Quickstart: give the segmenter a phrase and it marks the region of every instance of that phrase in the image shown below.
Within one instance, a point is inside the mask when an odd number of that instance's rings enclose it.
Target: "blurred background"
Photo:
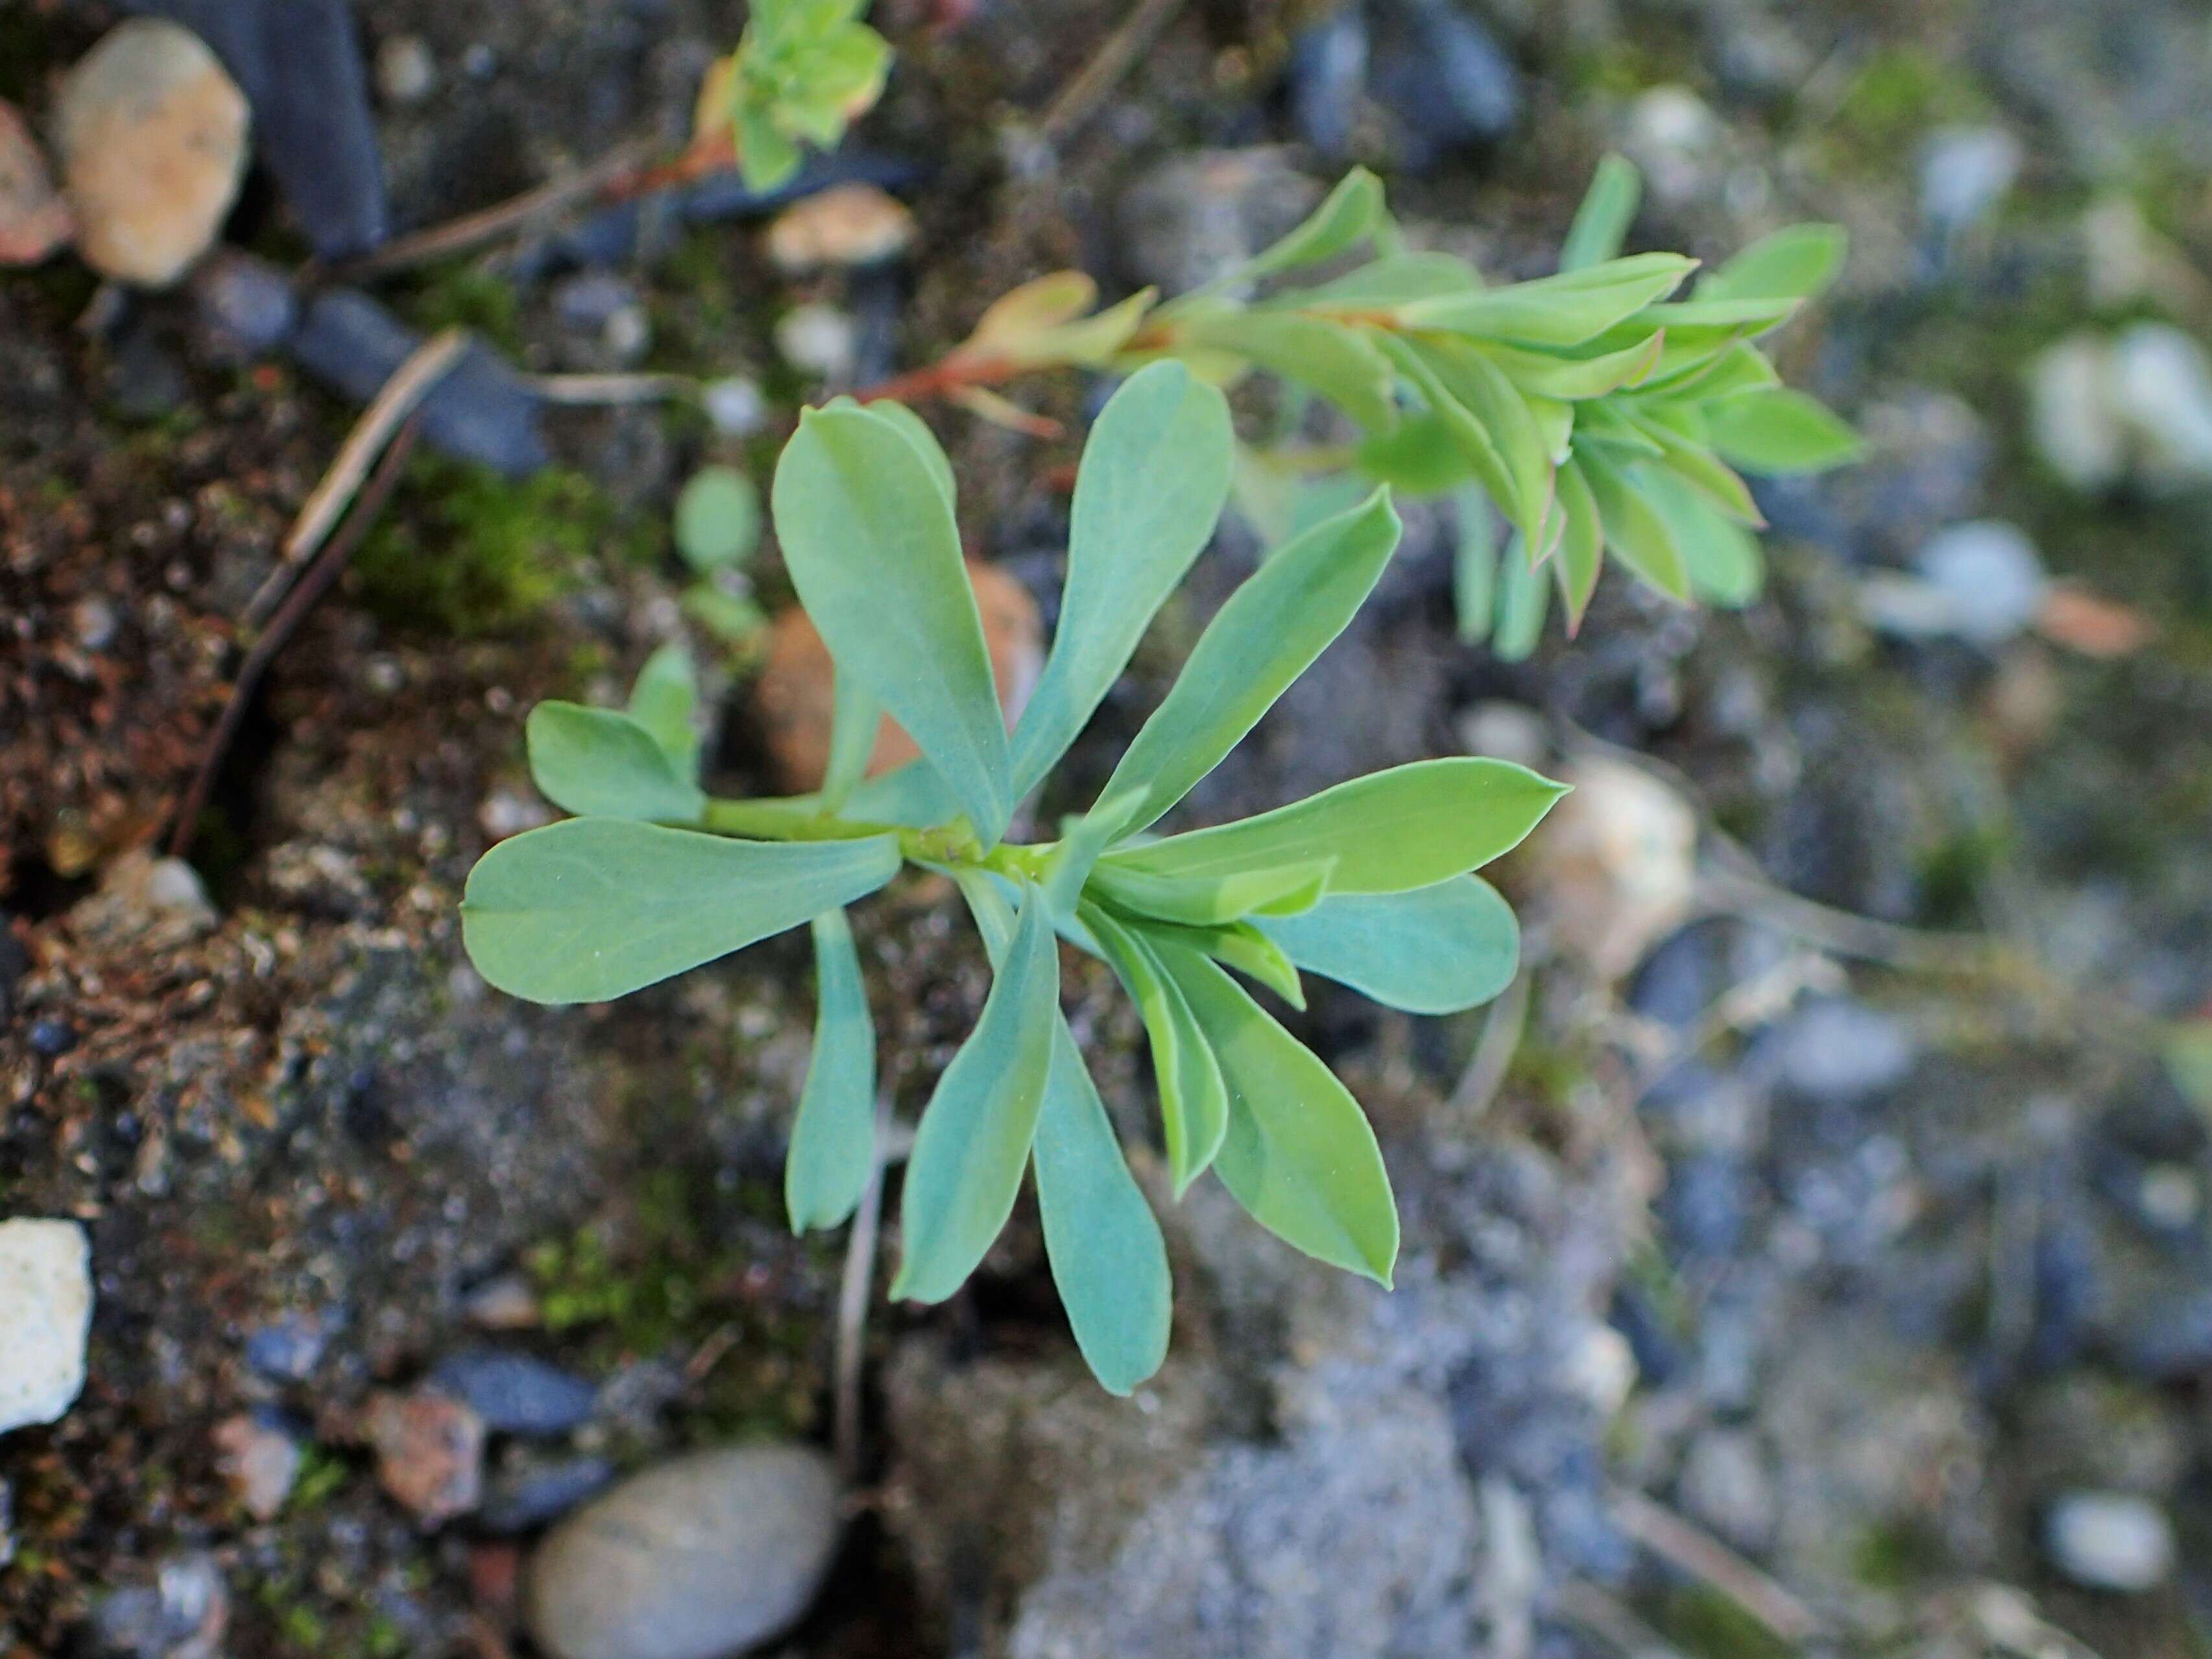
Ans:
[[[713,178],[605,210],[582,202],[482,246],[363,267],[374,249],[651,143],[681,145],[702,72],[742,28],[742,8],[680,0],[179,0],[148,6],[202,33],[251,106],[253,157],[221,240],[177,280],[127,294],[65,250],[33,165],[65,74],[124,14],[112,5],[1,1],[0,404],[0,1284],[5,1375],[41,1387],[80,1361],[37,1218],[82,1224],[94,1297],[84,1390],[49,1427],[0,1396],[0,1654],[668,1656],[767,1638],[774,1654],[1043,1659],[2195,1656],[2212,1650],[2212,8],[2201,0],[876,0],[897,58],[883,105],[775,198]],[[1175,1352],[1133,1404],[1097,1391],[1066,1338],[1027,1202],[972,1285],[943,1310],[838,1309],[847,1238],[788,1236],[780,1164],[813,1018],[804,944],[789,939],[607,1008],[540,1011],[487,991],[459,954],[459,884],[485,845],[545,817],[522,764],[521,717],[543,696],[613,702],[655,644],[689,637],[715,698],[710,787],[773,789],[806,738],[771,618],[789,602],[779,567],[680,557],[672,504],[703,464],[762,477],[800,404],[933,361],[1014,283],[1079,266],[1108,295],[1199,283],[1287,229],[1355,160],[1379,171],[1410,237],[1506,277],[1547,273],[1598,158],[1617,150],[1646,178],[1630,246],[1721,258],[1784,223],[1834,221],[1852,238],[1838,286],[1774,341],[1783,371],[1865,434],[1862,465],[1767,486],[1769,591],[1742,612],[1681,611],[1610,574],[1581,634],[1508,665],[1455,630],[1451,514],[1423,503],[1371,607],[1191,805],[1222,817],[1401,761],[1463,751],[1525,758],[1578,789],[1502,873],[1528,929],[1522,979],[1491,1010],[1421,1022],[1319,985],[1301,1028],[1370,1108],[1401,1196],[1407,1245],[1393,1295],[1294,1257],[1206,1183],[1164,1212],[1178,1281]],[[425,334],[459,325],[478,342],[373,529],[225,726],[239,635],[362,404]],[[1012,650],[1051,625],[1079,434],[1105,388],[1066,374],[1007,388],[1057,439],[927,408],[955,462],[969,550],[1004,577]],[[889,1085],[914,1111],[981,1000],[982,960],[943,893],[908,882],[869,905],[861,938]],[[1037,818],[1080,805],[1257,547],[1232,516]],[[1069,967],[1067,1004],[1128,1139],[1147,1136],[1151,1086],[1136,1019],[1101,972]],[[1247,435],[1316,421],[1256,384],[1237,398]],[[595,1609],[580,1630],[533,1601],[532,1555]],[[700,1449],[837,1444],[844,1486],[807,1455],[684,1461]],[[164,847],[203,771],[184,860]]]

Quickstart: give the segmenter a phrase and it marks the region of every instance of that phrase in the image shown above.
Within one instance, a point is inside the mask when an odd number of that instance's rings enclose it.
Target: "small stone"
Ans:
[[[836,185],[801,200],[778,215],[765,234],[770,260],[786,275],[797,276],[825,267],[847,269],[881,264],[902,255],[912,246],[916,233],[912,212],[887,192],[871,184],[854,183]]]
[[[2018,527],[1998,520],[1979,520],[1950,526],[1936,535],[1921,551],[1918,561],[1921,574],[1944,599],[1950,621],[1949,632],[1984,648],[2000,645],[2019,635],[2036,620],[2048,592],[2048,579],[2034,544]]]
[[[2117,483],[2127,470],[2128,439],[2113,392],[2110,343],[2094,331],[2081,331],[2061,339],[2039,354],[2029,371],[2030,434],[2040,458],[2067,483],[2085,492],[2101,490]]]
[[[55,1422],[77,1398],[85,1381],[87,1346],[94,1301],[88,1242],[82,1226],[74,1220],[18,1218],[0,1222],[0,1435],[22,1426]]]
[[[1908,1030],[1893,1018],[1843,998],[1826,998],[1808,1004],[1777,1029],[1773,1036],[1779,1079],[1784,1088],[1804,1101],[1824,1105],[1852,1105],[1871,1099],[1903,1082],[1914,1063],[1915,1046]]]
[[[370,1399],[364,1419],[366,1434],[377,1455],[377,1479],[388,1495],[432,1528],[475,1508],[481,1496],[484,1424],[469,1406],[434,1390],[421,1389],[405,1394],[381,1391]]]
[[[1348,160],[1370,67],[1370,40],[1363,5],[1349,3],[1328,9],[1293,40],[1287,76],[1291,113],[1301,136],[1322,157],[1336,163]]]
[[[103,651],[114,641],[120,625],[114,606],[106,599],[90,595],[76,602],[70,608],[71,631],[82,648],[93,652]]]
[[[771,628],[767,659],[754,690],[772,762],[782,787],[801,794],[819,787],[827,765],[834,709],[834,662],[804,609],[794,606],[778,616]],[[1042,670],[1042,629],[1035,603],[1025,586],[994,567],[971,561],[966,566],[975,592],[1000,703],[1010,729],[1018,721]],[[868,776],[879,775],[918,757],[920,752],[909,736],[886,714],[867,768]]]
[[[611,273],[586,271],[572,276],[556,285],[552,295],[554,308],[562,323],[574,333],[586,337],[598,355],[618,367],[635,362],[650,343],[651,328],[645,307],[634,283]]]
[[[247,1364],[256,1372],[273,1382],[304,1382],[313,1371],[328,1342],[328,1332],[322,1320],[313,1314],[288,1315],[249,1334],[243,1349]]]
[[[1587,1401],[1601,1420],[1611,1420],[1626,1402],[1637,1382],[1638,1370],[1632,1347],[1625,1335],[1602,1322],[1588,1320],[1567,1349],[1561,1380],[1569,1391]]]
[[[538,1297],[529,1281],[520,1274],[501,1274],[469,1291],[464,1304],[465,1316],[478,1328],[493,1331],[514,1331],[537,1328],[542,1322],[542,1310]]]
[[[156,1566],[154,1584],[132,1586],[111,1592],[94,1606],[89,1622],[95,1652],[137,1659],[222,1659],[229,1607],[227,1590],[214,1558],[200,1552],[168,1557]]]
[[[849,377],[857,356],[858,330],[852,315],[831,305],[818,302],[798,306],[779,319],[773,331],[779,353],[793,367],[826,381],[841,380]]]
[[[406,34],[388,37],[379,48],[374,63],[377,90],[386,101],[398,106],[420,103],[434,89],[436,79],[436,62],[428,44],[418,35]]]
[[[531,1461],[502,1468],[492,1479],[474,1522],[494,1534],[516,1534],[535,1530],[556,1521],[605,1488],[614,1478],[613,1466],[602,1457],[586,1456],[546,1463]]]
[[[1415,172],[1431,167],[1453,150],[1497,141],[1510,131],[1518,117],[1521,100],[1518,70],[1493,37],[1469,11],[1450,0],[1393,0],[1382,8],[1369,82],[1376,102],[1394,118],[1391,149],[1398,166]]]
[[[1703,195],[1714,177],[1724,128],[1711,107],[1687,87],[1668,84],[1652,88],[1638,96],[1630,106],[1621,142],[1624,151],[1641,169],[1654,200],[1679,206]]]
[[[1320,187],[1293,167],[1286,150],[1266,148],[1200,151],[1175,156],[1139,176],[1121,196],[1116,216],[1121,240],[1121,259],[1134,281],[1158,285],[1170,295],[1196,288],[1231,270],[1293,228],[1321,198]]]
[[[2139,1594],[2158,1587],[2172,1574],[2176,1552],[2172,1524],[2160,1507],[2142,1497],[2113,1492],[2079,1492],[2066,1493],[2053,1503],[2045,1520],[2045,1546],[2055,1567],[2075,1583],[2094,1589]]]
[[[534,1640],[557,1659],[716,1659],[749,1649],[790,1626],[811,1603],[835,1553],[841,1528],[836,1485],[826,1459],[809,1447],[768,1445],[692,1454],[629,1479],[565,1521],[545,1539],[529,1564],[524,1591],[524,1620]]]
[[[1543,715],[1526,704],[1496,699],[1478,703],[1465,710],[1455,721],[1455,731],[1463,749],[1469,755],[1504,760],[1538,769],[1550,757],[1551,740]]]
[[[245,166],[248,111],[245,96],[205,44],[191,31],[157,19],[136,19],[113,28],[64,78],[56,98],[54,129],[63,179],[78,222],[77,246],[87,261],[108,277],[149,287],[167,287],[212,243],[235,197]]]
[[[0,264],[21,265],[38,264],[69,240],[75,228],[68,204],[56,191],[46,157],[15,106],[0,99]]]
[[[1756,1551],[1768,1544],[1778,1518],[1778,1498],[1755,1437],[1740,1429],[1711,1428],[1700,1433],[1686,1450],[1678,1480],[1678,1494],[1683,1508],[1692,1516],[1737,1547]]]
[[[303,1455],[297,1442],[273,1416],[258,1413],[236,1414],[218,1424],[211,1437],[217,1454],[217,1466],[246,1512],[258,1521],[269,1522],[279,1513],[297,1478]]]
[[[562,1435],[588,1419],[597,1402],[595,1386],[531,1355],[479,1347],[453,1354],[441,1360],[429,1375],[431,1386],[467,1404],[492,1431],[543,1437]]]
[[[297,315],[297,300],[288,276],[275,265],[240,250],[222,247],[196,266],[189,283],[200,343],[210,356],[229,364],[247,362],[274,351],[291,331]]]
[[[1930,133],[1923,148],[1918,166],[1922,213],[1942,232],[1954,234],[1970,228],[1994,212],[2015,182],[2025,160],[2024,147],[2014,133],[1997,126],[1950,126]]]
[[[2140,323],[2124,330],[2115,343],[2113,362],[2114,392],[2122,416],[2137,446],[2139,470],[2147,483],[2166,489],[2185,488],[2212,478],[2212,365],[2201,345],[2181,330],[2161,323]]]
[[[57,1058],[69,1052],[75,1045],[76,1033],[67,1021],[47,1017],[33,1022],[28,1034],[29,1043],[35,1053],[45,1058]]]
[[[1684,923],[1693,897],[1697,817],[1678,794],[1640,768],[1607,757],[1592,757],[1571,763],[1561,775],[1573,788],[1552,811],[1519,858],[1559,944],[1608,981],[1626,975],[1655,942]]]
[[[702,392],[702,402],[709,420],[718,432],[725,436],[746,437],[758,434],[766,425],[767,408],[765,398],[757,381],[745,376],[733,374],[708,382]]]
[[[197,872],[180,859],[156,858],[142,848],[120,855],[101,870],[99,888],[69,912],[72,931],[81,939],[109,946],[132,946],[149,950],[168,949],[213,929],[218,918]]]

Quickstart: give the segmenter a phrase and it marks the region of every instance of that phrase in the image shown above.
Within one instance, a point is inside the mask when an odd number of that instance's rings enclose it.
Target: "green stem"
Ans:
[[[915,829],[880,823],[846,819],[822,811],[815,797],[799,797],[782,799],[709,799],[699,825],[708,832],[745,839],[793,842],[820,842],[896,835],[902,858],[912,863],[979,867],[1017,878],[1039,878],[1055,843],[981,847],[964,819],[934,828]]]

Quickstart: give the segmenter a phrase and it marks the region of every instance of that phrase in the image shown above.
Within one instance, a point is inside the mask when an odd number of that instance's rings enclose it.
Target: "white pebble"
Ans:
[[[727,436],[744,437],[756,434],[765,426],[767,411],[765,399],[758,383],[746,376],[732,375],[713,380],[703,388],[702,403],[708,418],[718,432]]]
[[[17,1218],[0,1223],[0,1432],[57,1420],[76,1398],[85,1381],[86,1348],[94,1299],[88,1243],[81,1224],[72,1220]]]
[[[828,304],[811,303],[797,307],[781,318],[775,327],[775,340],[780,352],[792,366],[825,380],[842,380],[849,374],[857,351],[857,328],[851,316]]]
[[[2175,1541],[2171,1522],[2159,1507],[2146,1498],[2123,1492],[2076,1492],[2063,1495],[2053,1504],[2045,1520],[2045,1542],[2054,1565],[2075,1583],[2099,1589],[2138,1593],[2155,1588],[2168,1577],[2174,1564]]]

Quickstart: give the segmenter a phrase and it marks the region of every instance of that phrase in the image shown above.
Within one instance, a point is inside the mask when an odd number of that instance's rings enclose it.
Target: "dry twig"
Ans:
[[[1626,1489],[1615,1492],[1612,1507],[1615,1521],[1630,1538],[1678,1570],[1707,1583],[1788,1644],[1801,1644],[1820,1633],[1820,1621],[1805,1604],[1767,1575],[1688,1521],[1638,1492]]]

